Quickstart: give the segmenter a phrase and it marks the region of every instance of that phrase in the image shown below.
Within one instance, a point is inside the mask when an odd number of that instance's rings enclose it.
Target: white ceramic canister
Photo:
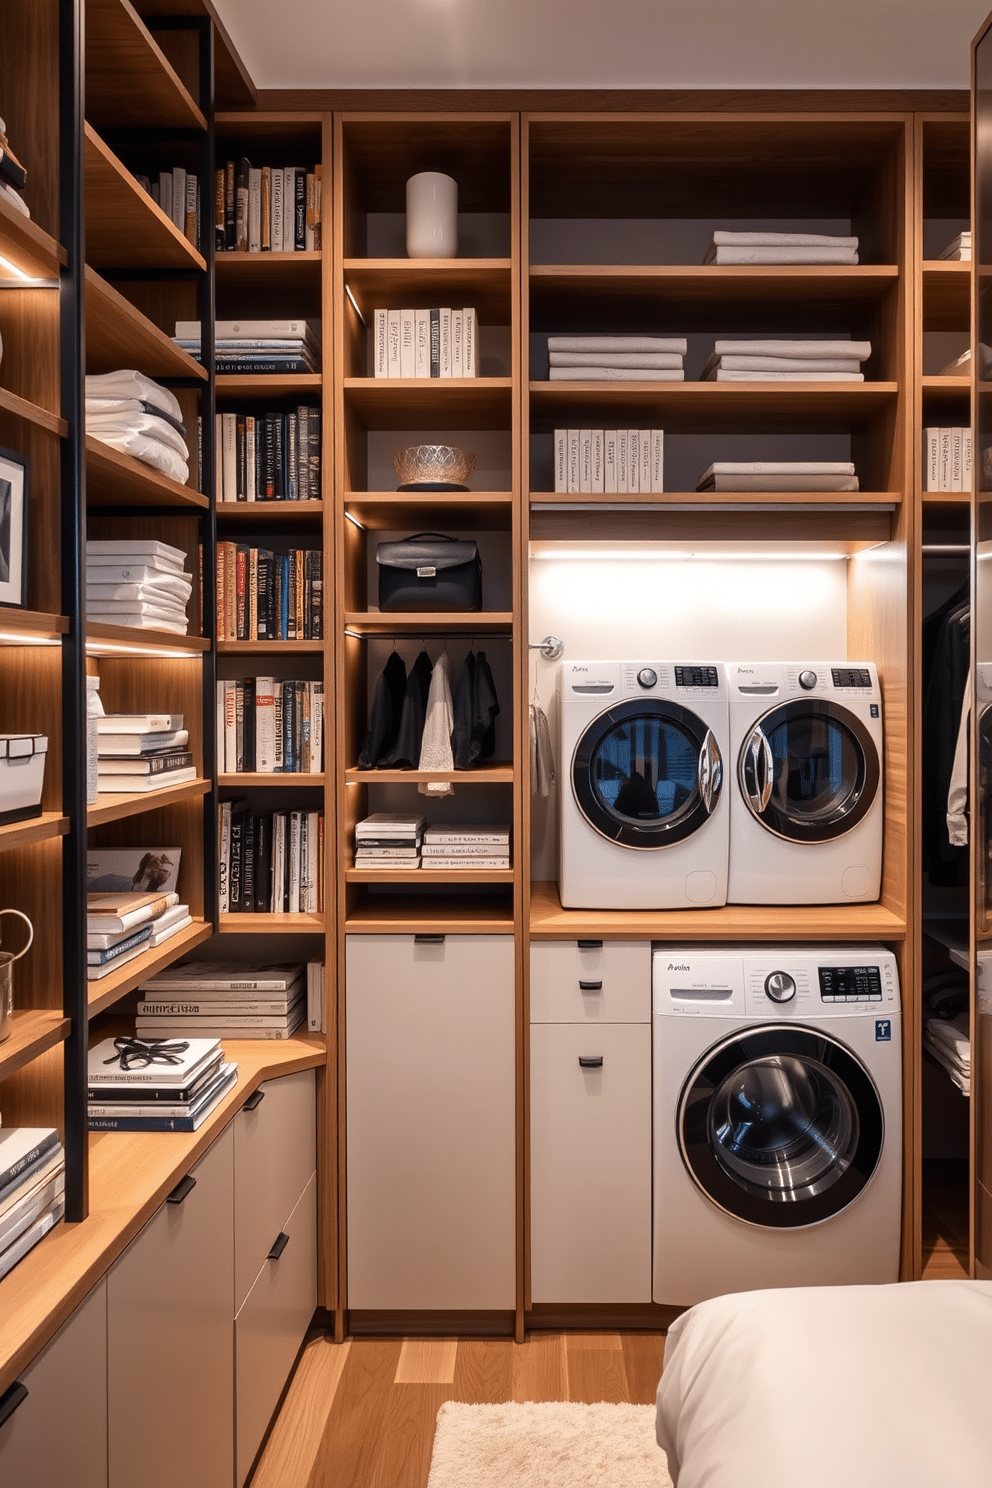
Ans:
[[[34,933],[32,922],[23,912],[13,909],[0,910],[0,916],[13,915],[24,921],[28,928],[29,934],[27,942],[19,952],[15,953],[0,951],[0,1043],[8,1038],[12,1030],[13,1000],[13,963],[26,953],[33,941]]]
[[[458,250],[458,183],[450,176],[436,172],[423,172],[408,178],[406,185],[406,241],[408,257],[417,258],[455,258]]]

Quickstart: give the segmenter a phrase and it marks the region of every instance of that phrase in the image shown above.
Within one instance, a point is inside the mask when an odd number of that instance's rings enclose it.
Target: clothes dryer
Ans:
[[[653,957],[654,1117],[654,1301],[683,1306],[726,1292],[768,1287],[896,1281],[899,1273],[902,1153],[901,1016],[896,958],[879,945],[656,946]]]
[[[562,905],[569,908],[655,909],[721,906],[726,902],[729,814],[723,775],[728,739],[726,681],[722,664],[639,660],[563,662],[560,673],[561,785],[559,888]]]
[[[878,900],[881,882],[883,826],[883,735],[882,700],[875,665],[867,662],[730,663],[727,665],[732,761],[729,902],[740,904],[815,904]]]

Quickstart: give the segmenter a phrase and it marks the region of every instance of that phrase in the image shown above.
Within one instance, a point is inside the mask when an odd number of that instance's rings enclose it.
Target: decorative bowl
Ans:
[[[402,488],[425,489],[463,488],[476,463],[476,456],[472,452],[448,445],[418,445],[396,451],[393,456],[393,464]]]

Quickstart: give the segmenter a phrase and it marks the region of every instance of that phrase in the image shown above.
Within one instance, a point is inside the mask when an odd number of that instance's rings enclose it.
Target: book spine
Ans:
[[[639,489],[640,465],[640,430],[627,430],[627,472],[628,482],[627,487],[628,493],[637,493]]]
[[[568,444],[567,491],[571,493],[579,493],[581,488],[581,431],[577,429],[568,429],[567,434]]]
[[[625,429],[617,430],[616,438],[617,442],[617,493],[624,494],[629,493],[629,468],[628,464],[629,452],[629,431]]]
[[[218,837],[219,841],[218,867],[219,909],[221,913],[229,913],[230,859],[230,838],[231,802],[221,802],[218,809],[219,817]]]
[[[283,169],[279,167],[271,168],[271,216],[270,237],[272,251],[283,251],[283,196],[284,176]]]
[[[567,493],[567,477],[568,431],[563,429],[555,429],[553,437],[553,455],[554,475],[553,488],[556,493]]]
[[[256,874],[256,912],[269,913],[271,906],[272,832],[272,814],[265,814],[258,817],[256,833],[257,859]]]
[[[236,495],[236,500],[243,503],[246,499],[247,457],[246,442],[246,416],[242,413],[235,415],[235,433],[237,484]]]
[[[248,638],[246,629],[247,609],[246,605],[247,583],[247,562],[248,552],[247,545],[239,542],[236,546],[236,606],[235,639],[244,640]]]
[[[215,251],[222,251],[226,248],[225,209],[226,190],[225,185],[225,169],[216,169],[214,175],[214,233]]]
[[[286,253],[295,251],[295,167],[284,167],[283,172],[283,249]]]
[[[289,828],[290,832],[288,884],[288,913],[300,913],[300,851],[301,813],[293,810],[290,814]]]
[[[311,690],[311,768],[316,774],[324,770],[324,699],[323,682],[318,681],[310,684]]]
[[[451,323],[452,313],[450,308],[439,308],[439,378],[448,379],[452,377],[452,358]]]
[[[414,334],[415,338],[414,359],[414,377],[426,379],[430,377],[430,311],[426,309],[416,309],[415,314]]]
[[[294,501],[299,499],[298,490],[299,427],[296,414],[292,412],[286,415],[286,452],[285,499]]]
[[[604,435],[604,492],[613,494],[618,491],[617,450],[618,430],[605,430]]]
[[[477,311],[473,308],[468,308],[463,311],[463,373],[465,377],[475,378],[479,376],[479,352]]]
[[[321,411],[316,408],[310,408],[307,422],[310,499],[317,500],[322,499],[321,478]]]
[[[307,633],[309,628],[306,619],[305,550],[298,549],[294,551],[295,589],[295,636],[297,640],[313,638]]]
[[[585,494],[591,493],[592,487],[592,429],[581,429],[579,433],[579,492]]]
[[[440,378],[440,309],[433,308],[429,312],[430,319],[429,326],[429,374],[431,378]]]
[[[451,310],[451,378],[456,379],[464,378],[465,374],[464,343],[464,310]]]
[[[373,326],[373,370],[375,378],[384,378],[389,376],[387,352],[387,324],[388,314],[386,309],[376,309],[374,313]]]
[[[230,159],[225,166],[225,249],[232,252],[236,247],[236,162]]]
[[[199,182],[196,174],[188,172],[186,178],[186,192],[184,229],[184,235],[193,246],[198,248],[200,238],[199,215]]]
[[[248,195],[247,244],[248,251],[254,253],[261,252],[261,169],[252,167],[249,172]]]
[[[225,773],[234,773],[237,769],[237,685],[234,680],[224,682],[225,699],[224,706]]]
[[[962,429],[962,489],[969,492],[972,488],[972,432],[970,426]]]
[[[962,464],[962,442],[963,430],[959,427],[955,427],[950,430],[950,447],[951,481],[950,490],[962,492],[963,469]]]
[[[650,488],[652,492],[659,493],[664,492],[664,431],[660,429],[650,430],[651,450],[651,463]]]
[[[307,173],[305,168],[296,168],[294,174],[294,251],[305,251],[307,243]]]
[[[391,378],[397,378],[401,376],[401,321],[402,311],[389,309],[387,313],[387,341],[386,345],[387,365],[387,376]]]
[[[315,211],[313,245],[315,251],[321,251],[323,243],[322,226],[322,163],[317,163],[314,168],[315,188]]]
[[[305,230],[305,247],[307,251],[313,251],[315,239],[316,205],[316,178],[314,172],[308,172],[305,177],[306,187]]]
[[[223,413],[222,418],[223,450],[223,480],[224,500],[228,502],[236,502],[238,489],[237,436],[237,419],[235,413]]]
[[[938,490],[947,491],[952,489],[951,429],[942,427],[939,431],[940,440],[939,455],[939,463]]]
[[[269,426],[271,438],[273,487],[272,494],[275,499],[285,499],[285,458],[284,449],[285,439],[284,420],[282,414],[274,413],[269,416],[270,420]]]
[[[401,309],[399,313],[400,363],[399,375],[404,378],[411,378],[415,376],[416,345],[415,314],[414,309]]]
[[[242,157],[237,161],[235,192],[235,246],[238,251],[247,251],[249,246],[248,226],[250,163],[246,157]]]
[[[235,684],[235,706],[236,728],[235,760],[234,765],[235,772],[242,772],[244,768],[244,683],[238,680]]]
[[[639,490],[643,493],[649,493],[652,489],[652,446],[650,430],[640,430],[639,435],[640,463],[639,480]]]
[[[256,825],[257,819],[253,813],[246,813],[242,849],[242,912],[254,914],[256,906],[255,868],[256,864]],[[139,1012],[145,1011],[139,1004]]]
[[[270,251],[272,246],[271,239],[271,168],[267,166],[262,166],[260,176],[259,227],[260,251]]]
[[[229,913],[241,912],[243,908],[242,897],[244,829],[246,812],[242,809],[232,809],[230,833],[229,905]]]

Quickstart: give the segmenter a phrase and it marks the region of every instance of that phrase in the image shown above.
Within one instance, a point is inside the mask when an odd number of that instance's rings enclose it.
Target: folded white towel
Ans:
[[[794,232],[715,230],[711,241],[718,246],[799,246],[804,247],[833,246],[856,251],[860,243],[858,237],[848,237],[825,234]]]
[[[612,367],[606,367],[599,365],[587,366],[552,366],[549,371],[549,380],[564,381],[583,381],[640,382],[665,381],[680,382],[684,381],[684,371],[680,369],[647,369]]]
[[[687,350],[687,342],[685,338],[644,335],[553,335],[548,337],[548,352],[557,351],[585,352],[594,354],[634,352],[641,353],[675,353],[684,357]]]
[[[704,480],[716,475],[771,475],[813,474],[855,475],[854,462],[844,461],[751,461],[745,462],[717,461],[710,465],[700,478]]]
[[[180,405],[174,394],[143,374],[133,369],[124,369],[104,374],[91,374],[86,376],[85,389],[87,398],[127,398],[145,401],[163,409],[181,421],[182,413]]]
[[[171,424],[164,419],[142,411],[137,412],[91,413],[88,408],[85,415],[87,432],[97,437],[112,435],[123,437],[131,435],[141,435],[159,442],[179,455],[182,460],[188,461],[189,455],[188,447],[181,433]]]
[[[588,366],[592,360],[597,366],[646,369],[651,368],[680,369],[683,365],[683,356],[677,353],[611,353],[597,352],[594,357],[589,352],[561,352],[553,351],[548,354],[551,366]]]
[[[782,372],[818,371],[857,372],[861,370],[860,359],[851,357],[809,358],[800,356],[786,357],[713,353],[705,365],[703,375],[707,375],[718,367],[724,370]]]
[[[756,372],[724,370],[719,369],[707,380],[726,381],[751,381],[824,382],[864,382],[864,376],[861,372],[853,373],[820,371],[798,372]]]
[[[122,434],[100,429],[91,429],[94,438],[155,468],[181,484],[187,484],[189,476],[189,467],[181,455],[158,439],[137,433]]]
[[[753,265],[856,265],[859,261],[858,252],[844,247],[761,246],[711,246],[704,259],[704,264]]]
[[[748,340],[744,339],[720,339],[715,342],[714,355],[732,354],[813,358],[819,359],[837,357],[855,358],[860,362],[871,356],[871,341],[856,341],[839,339],[825,340],[798,338],[791,339]]]

